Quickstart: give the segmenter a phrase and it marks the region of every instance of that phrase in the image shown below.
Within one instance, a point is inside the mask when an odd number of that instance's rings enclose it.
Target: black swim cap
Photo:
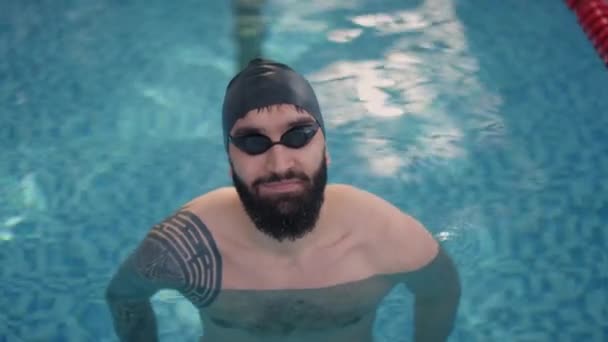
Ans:
[[[230,81],[227,87],[224,99],[222,121],[225,147],[228,152],[228,140],[230,131],[237,120],[243,117],[251,110],[279,104],[290,104],[302,108],[314,117],[325,136],[324,123],[318,102],[313,89],[307,80],[288,66],[268,59],[256,58],[249,62],[247,66]]]

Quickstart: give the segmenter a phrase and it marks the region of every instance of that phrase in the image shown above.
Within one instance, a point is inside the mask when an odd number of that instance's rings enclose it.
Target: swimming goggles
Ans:
[[[229,141],[242,151],[250,155],[258,155],[264,153],[276,144],[280,144],[290,148],[296,149],[301,148],[308,144],[312,139],[318,130],[319,128],[318,124],[308,124],[294,127],[290,129],[282,135],[279,141],[274,142],[267,136],[260,134],[248,134],[234,137],[230,135]]]

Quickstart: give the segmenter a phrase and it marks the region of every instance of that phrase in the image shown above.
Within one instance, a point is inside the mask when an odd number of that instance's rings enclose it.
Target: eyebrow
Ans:
[[[244,126],[246,127],[237,128],[232,135],[235,136],[240,136],[252,134],[261,134],[266,130],[258,127],[250,126]],[[302,117],[289,121],[286,125],[286,131],[294,127],[302,125],[306,125],[315,123],[314,119],[310,117]]]

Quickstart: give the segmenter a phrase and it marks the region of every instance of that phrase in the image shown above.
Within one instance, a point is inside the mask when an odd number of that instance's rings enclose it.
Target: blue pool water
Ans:
[[[608,124],[608,74],[571,13],[561,1],[321,0],[308,1],[272,0],[263,10],[270,23],[263,47],[268,56],[288,63],[312,79],[326,116],[331,157],[330,181],[354,184],[378,194],[420,219],[446,245],[459,267],[463,285],[463,297],[452,341],[608,341],[608,180],[608,145],[605,141]],[[115,341],[102,293],[117,265],[152,225],[189,199],[211,189],[230,184],[219,132],[222,91],[235,70],[236,51],[231,36],[233,16],[225,1],[100,1],[6,1],[0,2],[0,280],[0,341]],[[202,332],[193,308],[173,292],[161,292],[153,298],[163,341],[191,341]],[[410,341],[412,298],[398,286],[379,307],[375,333],[378,341]]]

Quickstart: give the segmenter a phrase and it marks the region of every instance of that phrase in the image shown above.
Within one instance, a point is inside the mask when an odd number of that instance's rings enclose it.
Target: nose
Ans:
[[[293,167],[294,161],[289,149],[282,145],[276,144],[267,151],[267,163],[268,171],[279,174],[284,174]]]

